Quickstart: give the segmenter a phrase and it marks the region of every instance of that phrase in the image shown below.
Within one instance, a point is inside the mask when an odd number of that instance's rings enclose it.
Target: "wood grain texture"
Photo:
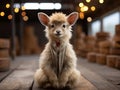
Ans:
[[[91,63],[87,62],[86,58],[85,60],[79,60],[79,62],[78,62],[80,70],[84,77],[88,80],[100,90],[120,90],[120,84],[119,86],[120,82],[120,71],[116,69],[108,67],[107,66],[94,63]],[[84,67],[84,69],[80,69],[83,67]]]
[[[80,80],[79,84],[80,85],[75,88],[71,89],[66,88],[58,89],[48,88],[50,89],[47,89],[39,88],[37,84],[35,82],[32,90],[99,90],[87,80],[82,76],[78,79]]]
[[[20,66],[17,67],[14,71],[15,72],[13,72],[6,78],[0,83],[0,90],[29,90],[30,87],[33,81],[33,76],[35,72],[37,64],[38,63],[37,60],[36,60],[33,58],[26,58],[29,60],[25,60],[25,58],[23,58],[22,63],[21,62]]]
[[[9,70],[10,64],[10,58],[0,58],[0,71],[5,71]]]
[[[69,89],[72,90],[120,90],[120,71],[116,69],[94,63],[90,63],[85,59],[81,59],[81,57],[78,61],[78,69],[80,70],[82,75],[79,79],[80,79],[80,83],[79,86],[73,89]],[[18,58],[17,58],[16,62],[12,63],[13,64],[11,68],[14,69],[8,74],[7,72],[3,73],[0,73],[0,80],[1,78],[0,86],[0,90],[57,90],[55,89],[44,89],[38,88],[38,87],[36,83],[31,87],[33,80],[33,76],[35,72],[38,67],[38,61],[39,57],[37,56],[23,56]],[[60,90],[69,90],[65,88],[63,89],[57,89]],[[6,77],[5,79],[5,75],[9,75]]]

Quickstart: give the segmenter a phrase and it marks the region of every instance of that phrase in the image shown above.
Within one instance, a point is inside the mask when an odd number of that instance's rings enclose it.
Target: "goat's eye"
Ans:
[[[54,28],[54,24],[52,24],[51,27]]]
[[[63,24],[63,28],[65,28],[67,26]]]

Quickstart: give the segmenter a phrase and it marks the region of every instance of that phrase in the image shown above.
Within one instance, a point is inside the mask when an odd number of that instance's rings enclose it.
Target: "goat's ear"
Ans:
[[[73,26],[76,22],[78,18],[78,13],[76,12],[71,13],[69,16],[68,14],[67,20],[70,25]]]
[[[49,21],[49,16],[47,14],[40,12],[39,14],[38,12],[38,17],[42,25],[43,24],[45,26],[47,26]]]

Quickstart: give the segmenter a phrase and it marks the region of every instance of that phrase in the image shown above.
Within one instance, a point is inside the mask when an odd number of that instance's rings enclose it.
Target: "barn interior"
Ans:
[[[54,90],[52,89],[46,89],[38,88],[34,82],[34,75],[35,71],[39,68],[39,64],[38,64],[40,56],[45,47],[45,46],[48,41],[45,35],[45,30],[44,32],[45,27],[40,22],[38,18],[38,12],[44,12],[49,16],[56,12],[62,12],[67,15],[73,12],[78,12],[78,19],[74,26],[72,26],[72,37],[70,42],[73,46],[75,52],[78,59],[77,62],[77,67],[79,71],[80,69],[81,75],[79,87],[71,89],[72,90],[120,90],[120,0],[0,0],[0,90]],[[67,88],[63,90],[68,90]]]

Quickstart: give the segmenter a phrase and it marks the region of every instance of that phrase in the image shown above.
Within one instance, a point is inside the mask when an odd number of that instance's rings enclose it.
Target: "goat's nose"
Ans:
[[[61,31],[58,30],[57,32],[56,30],[57,34],[60,34]]]

